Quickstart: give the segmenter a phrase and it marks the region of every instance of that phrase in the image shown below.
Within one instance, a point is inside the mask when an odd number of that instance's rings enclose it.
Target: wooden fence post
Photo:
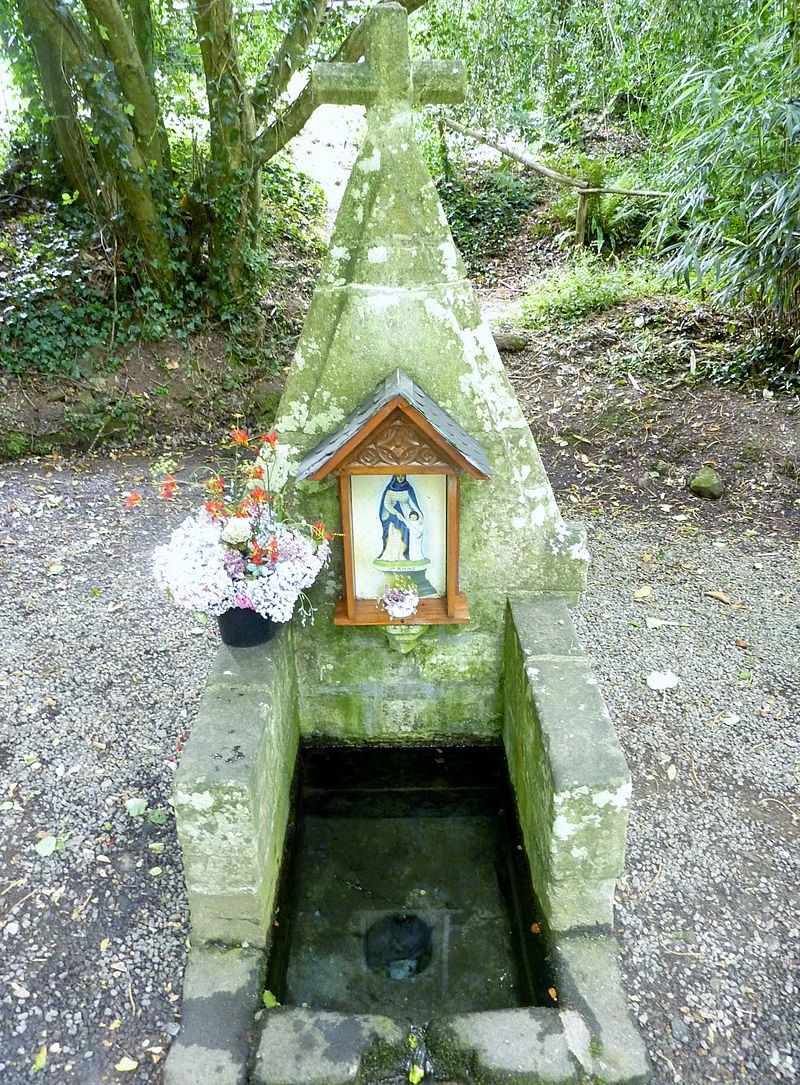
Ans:
[[[588,211],[588,197],[586,193],[579,190],[576,214],[576,244],[580,246],[585,245],[586,239],[586,231]]]

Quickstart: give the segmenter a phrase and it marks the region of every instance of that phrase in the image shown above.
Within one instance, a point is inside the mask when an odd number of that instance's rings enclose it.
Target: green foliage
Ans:
[[[675,107],[682,122],[672,141],[673,152],[668,167],[668,181],[679,195],[663,216],[662,231],[685,230],[685,238],[672,252],[671,269],[682,278],[699,280],[725,301],[747,306],[764,332],[771,332],[780,340],[800,335],[800,104],[795,87],[800,56],[800,35],[794,22],[765,38],[754,38],[746,28],[739,62],[712,69],[692,70],[675,84]]]
[[[643,262],[625,264],[579,253],[569,265],[555,270],[542,279],[520,304],[521,323],[528,328],[553,320],[574,321],[591,312],[601,311],[630,300],[658,292],[663,289],[663,283],[650,265]]]
[[[117,252],[106,234],[98,231],[89,213],[67,193],[61,204],[40,204],[40,211],[0,222],[0,369],[11,373],[34,372],[78,378],[117,364],[120,349],[140,339],[157,340],[173,332],[183,339],[206,321],[205,268],[202,257],[189,277],[179,237],[175,245],[175,266],[184,281],[180,295],[170,302],[139,274],[141,264],[135,250]],[[280,314],[267,311],[261,303],[262,294],[282,275],[292,275],[298,260],[314,265],[321,252],[319,225],[325,200],[314,182],[279,162],[270,163],[264,173],[264,240],[244,252],[248,270],[243,287],[218,316],[229,337],[232,360],[242,362],[263,361],[264,342],[276,336],[290,336],[291,329],[281,326]],[[104,422],[108,431],[136,433],[140,408],[129,399],[102,403],[100,413],[71,412],[71,425],[92,438]]]
[[[106,341],[110,335],[113,317],[107,298],[110,271],[105,260],[99,260],[92,244],[91,228],[72,215],[38,213],[5,223],[0,234],[0,361],[4,370],[14,372],[30,370],[79,376],[81,360]]]
[[[653,202],[652,198],[631,197],[614,193],[592,193],[587,200],[586,244],[601,252],[611,252],[638,244],[644,230],[652,220],[654,209],[660,209],[660,204]],[[607,187],[629,190],[640,190],[650,187],[644,172],[630,166],[621,167],[619,163],[578,154],[549,163],[556,169],[569,175],[586,180],[590,189]],[[565,238],[574,236],[578,196],[577,189],[562,187],[553,203],[554,216],[565,226]]]
[[[77,378],[101,365],[113,362],[113,349],[139,338],[160,338],[178,323],[188,332],[197,321],[186,308],[194,300],[190,290],[170,307],[152,286],[140,283],[135,253],[118,253],[102,234],[97,233],[89,214],[70,200],[59,206],[45,205],[42,210],[0,224],[0,367],[7,372],[34,372],[65,375]]]
[[[560,142],[582,130],[590,113],[601,113],[656,132],[668,114],[670,101],[664,94],[665,83],[672,80],[675,72],[693,65],[713,63],[725,46],[730,26],[741,20],[790,22],[792,16],[781,3],[756,9],[746,0],[713,0],[704,6],[688,0],[657,4],[650,0],[609,0],[601,5],[555,0],[440,0],[425,5],[416,17],[422,42],[438,57],[465,59],[470,80],[469,111],[477,120],[503,130],[512,125],[535,142],[542,137]]]
[[[717,383],[739,386],[755,386],[800,396],[800,337],[793,333],[775,326],[754,329],[754,333],[735,344],[734,349],[714,359],[710,367],[710,378]]]
[[[501,168],[485,168],[466,173],[462,172],[450,179],[438,178],[437,189],[446,211],[456,244],[469,267],[473,267],[481,258],[499,251],[509,236],[518,230],[523,216],[536,202],[538,185],[536,181]]]
[[[247,268],[242,290],[219,315],[228,337],[228,355],[234,363],[252,367],[262,366],[288,345],[294,336],[294,331],[280,306],[266,308],[263,302],[264,295],[285,294],[290,285],[295,291],[298,270],[304,266],[316,268],[323,251],[321,224],[325,209],[324,193],[309,177],[292,169],[284,162],[273,160],[266,165],[262,177],[262,232],[259,245],[249,247],[245,253]]]
[[[322,248],[320,228],[326,208],[325,195],[320,186],[306,175],[293,169],[281,160],[271,160],[263,169],[263,236],[267,243],[283,240],[292,241],[311,252],[320,252]]]

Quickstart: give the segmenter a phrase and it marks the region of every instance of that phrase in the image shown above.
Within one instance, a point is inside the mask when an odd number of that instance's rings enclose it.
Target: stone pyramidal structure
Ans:
[[[463,481],[460,579],[477,619],[487,592],[502,603],[505,593],[524,591],[575,596],[583,587],[587,557],[581,529],[564,524],[522,409],[511,388],[490,331],[484,322],[433,182],[422,157],[413,122],[412,106],[457,100],[462,94],[463,75],[460,63],[410,63],[406,10],[398,3],[380,3],[368,18],[366,64],[319,64],[313,76],[314,101],[366,104],[368,134],[354,167],[337,217],[329,251],[290,370],[276,425],[295,456],[302,455],[336,427],[391,371],[401,368],[484,447],[494,472],[489,482]]]

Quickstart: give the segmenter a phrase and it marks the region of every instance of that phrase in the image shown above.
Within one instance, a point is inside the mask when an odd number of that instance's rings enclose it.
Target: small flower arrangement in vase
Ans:
[[[156,549],[153,560],[154,578],[179,607],[217,617],[223,641],[240,646],[264,643],[274,634],[274,624],[289,621],[297,607],[304,620],[313,613],[305,592],[314,582],[329,557],[331,535],[320,520],[311,526],[304,520],[292,521],[286,514],[281,493],[288,474],[287,460],[274,432],[252,439],[244,429],[233,429],[230,444],[237,449],[237,460],[229,477],[214,472],[200,484],[206,495],[201,507],[174,530],[169,541]],[[171,474],[167,474],[159,496],[173,497],[178,485]],[[255,453],[255,457],[242,460],[241,451]]]
[[[416,612],[419,602],[419,596],[417,588],[413,580],[406,576],[396,575],[377,601],[378,608],[385,610],[392,620],[403,619],[413,616]]]

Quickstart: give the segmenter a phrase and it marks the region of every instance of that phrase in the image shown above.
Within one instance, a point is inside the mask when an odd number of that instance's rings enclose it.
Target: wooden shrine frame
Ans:
[[[315,470],[306,477],[318,482],[332,474],[338,475],[342,525],[344,594],[335,607],[334,624],[346,626],[464,624],[470,620],[467,598],[459,589],[460,509],[459,475],[466,473],[479,480],[489,476],[473,464],[419,411],[402,396],[398,394],[383,405]],[[392,618],[371,599],[356,599],[355,591],[354,531],[351,484],[353,475],[444,475],[446,480],[445,499],[445,594],[440,597],[421,597],[415,614],[407,618]]]

